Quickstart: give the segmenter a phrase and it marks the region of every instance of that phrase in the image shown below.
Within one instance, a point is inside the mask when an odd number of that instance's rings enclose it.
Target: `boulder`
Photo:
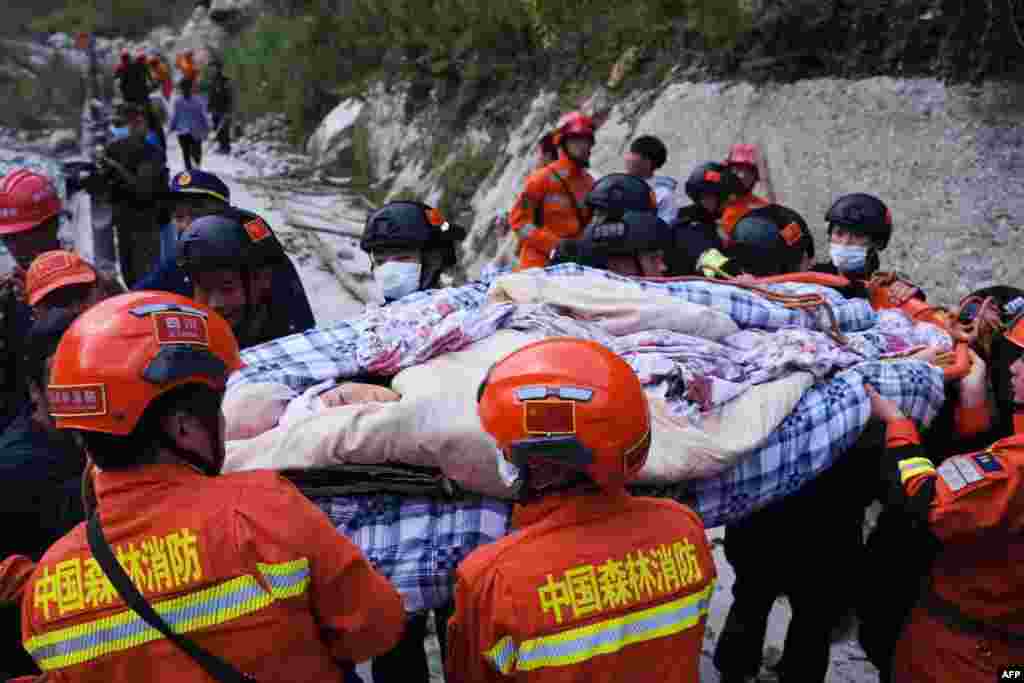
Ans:
[[[346,154],[351,152],[353,142],[352,133],[364,110],[366,104],[361,100],[350,98],[340,103],[325,117],[307,143],[306,150],[318,166],[324,166],[338,162],[344,164]]]

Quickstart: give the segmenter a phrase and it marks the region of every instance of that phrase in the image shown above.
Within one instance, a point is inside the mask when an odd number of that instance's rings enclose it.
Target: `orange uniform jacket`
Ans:
[[[521,510],[525,522],[518,532],[473,552],[457,569],[455,611],[448,628],[447,680],[451,683],[513,680],[524,681],[653,681],[696,683],[706,616],[716,573],[702,522],[694,512],[670,500],[632,497],[624,491],[617,494],[564,494],[532,504]]]
[[[183,53],[176,56],[176,65],[178,69],[182,74],[182,78],[195,82],[198,76],[198,72],[193,59]]]
[[[546,266],[551,252],[561,239],[579,237],[589,221],[591,213],[584,203],[586,195],[594,185],[593,177],[566,156],[563,150],[559,160],[536,171],[527,178],[525,187],[517,199],[509,215],[509,223],[518,235],[521,243],[519,269]],[[566,184],[573,196],[569,196]]]
[[[338,535],[326,517],[289,483],[268,471],[208,477],[181,465],[149,465],[130,471],[98,473],[96,484],[99,509],[106,538],[132,581],[172,627],[261,682],[341,681],[340,661],[361,661],[391,649],[405,625],[400,595],[350,541]],[[124,606],[89,551],[83,523],[49,549],[30,578],[21,604],[24,645],[51,681],[165,681],[207,683],[210,679],[190,658]]]
[[[768,201],[753,194],[749,193],[735,199],[726,206],[720,220],[721,231],[723,236],[723,245],[727,247],[731,246],[733,231],[737,222],[751,210],[769,205]]]
[[[898,471],[891,476],[898,477],[911,507],[917,506],[933,534],[944,543],[931,572],[930,588],[934,595],[970,620],[982,623],[999,632],[1015,634],[1021,639],[1014,645],[1004,643],[1003,653],[1018,658],[1003,665],[1019,664],[1024,653],[1024,520],[1024,434],[1000,440],[983,452],[952,457],[937,468],[923,454],[914,424],[908,420],[888,425],[887,448],[898,449]],[[925,671],[945,666],[945,671],[937,670],[938,680],[989,680],[989,675],[969,669],[952,671],[957,664],[935,657],[936,641],[947,647],[961,647],[956,643],[969,643],[972,650],[978,647],[976,638],[934,624],[941,623],[929,618],[927,606],[916,614],[910,631],[921,650],[903,642],[897,653],[897,669]],[[975,651],[958,653],[954,661],[983,663]],[[911,661],[899,661],[901,651]]]

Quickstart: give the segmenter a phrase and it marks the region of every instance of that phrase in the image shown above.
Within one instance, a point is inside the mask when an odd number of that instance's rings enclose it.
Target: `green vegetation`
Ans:
[[[308,135],[326,112],[344,97],[355,93],[369,80],[388,77],[432,83],[441,87],[445,97],[461,97],[456,123],[462,123],[480,100],[480,93],[528,89],[546,77],[553,77],[568,91],[585,82],[607,78],[609,69],[628,47],[657,52],[681,29],[700,33],[708,45],[727,46],[750,25],[747,0],[644,0],[630,4],[614,0],[309,0],[280,0],[269,4],[273,12],[262,16],[225,51],[226,68],[239,84],[240,110],[255,115],[279,110],[286,113],[296,139]]]
[[[159,25],[180,25],[187,17],[195,4],[190,0],[174,0],[158,2],[151,0],[65,0],[58,2],[44,0],[26,5],[31,12],[31,16],[21,16],[15,9],[14,21],[36,32],[62,32],[73,33],[81,31],[90,32],[109,36],[142,37]]]
[[[470,144],[454,159],[442,168],[440,180],[441,184],[441,196],[438,202],[438,207],[443,214],[454,219],[471,198],[477,187],[492,169],[497,156],[497,149],[494,145],[479,147]]]

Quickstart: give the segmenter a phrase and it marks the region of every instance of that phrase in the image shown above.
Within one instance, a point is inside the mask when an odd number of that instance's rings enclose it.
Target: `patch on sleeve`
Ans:
[[[996,472],[1000,472],[1004,469],[1000,462],[990,453],[982,453],[973,456],[975,463],[985,472],[993,473]]]
[[[956,456],[946,461],[937,469],[937,473],[952,492],[956,492],[971,484],[984,480],[985,476],[974,462],[973,458],[969,456]]]

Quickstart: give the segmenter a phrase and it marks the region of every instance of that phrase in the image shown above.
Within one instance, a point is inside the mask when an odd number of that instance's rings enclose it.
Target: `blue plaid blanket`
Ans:
[[[738,521],[756,510],[793,493],[829,467],[858,440],[870,418],[870,403],[863,386],[866,381],[887,397],[896,401],[903,412],[924,424],[931,423],[945,398],[942,372],[938,368],[916,361],[863,363],[838,374],[829,381],[812,386],[764,444],[730,469],[715,477],[685,482],[670,486],[642,487],[641,492],[675,498],[692,507],[701,517],[708,528]]]
[[[472,328],[486,313],[480,310],[486,300],[490,283],[505,273],[497,271],[487,279],[460,287],[414,293],[384,308],[371,309],[357,318],[277,339],[245,350],[241,356],[247,366],[233,375],[229,385],[257,381],[282,383],[300,392],[326,379],[352,377],[371,373],[390,375],[422,358],[421,350],[436,344],[438,334],[451,332],[442,325],[456,322],[464,328]],[[639,281],[640,287],[718,310],[728,315],[742,328],[774,330],[792,326],[810,329],[823,329],[828,322],[823,313],[790,308],[742,288],[711,282],[656,282]],[[785,294],[819,294],[827,300],[843,332],[865,331],[875,325],[878,317],[866,301],[845,298],[830,288],[805,284],[779,284],[769,286],[772,290]],[[608,272],[570,264],[524,272],[528,276],[569,278],[587,275],[628,282],[637,282]],[[453,351],[478,340],[466,334],[460,341],[446,344],[444,350]],[[382,373],[378,368],[383,362],[388,366]]]
[[[871,412],[862,382],[871,381],[883,395],[897,402],[905,414],[927,426],[945,400],[941,371],[922,362],[864,362],[812,387],[766,442],[732,469],[710,479],[681,483],[665,493],[689,503],[710,527],[733,521],[793,492],[827,468],[858,439]],[[371,310],[355,319],[275,340],[247,350],[241,355],[247,366],[233,376],[229,386],[258,381],[280,382],[300,391],[326,379],[352,377],[368,373],[389,374],[443,352],[457,350],[483,337],[508,309],[484,307],[490,282],[504,273],[499,272],[482,281],[455,288],[415,293],[385,308]],[[790,308],[745,289],[717,283],[695,282],[640,282],[641,287],[714,308],[731,316],[741,327],[775,330],[790,326],[821,330],[825,320],[809,312]],[[808,284],[771,285],[773,290],[789,294],[819,294],[828,301],[843,332],[870,330],[878,319],[866,301],[846,299],[832,289]],[[577,277],[587,274],[613,279],[625,278],[570,263],[526,273],[536,277]]]
[[[378,570],[390,580],[402,596],[406,612],[413,613],[440,607],[452,600],[454,571],[460,562],[477,547],[497,540],[508,532],[511,507],[508,503],[486,498],[453,501],[391,495],[366,495],[346,497],[314,498],[313,502],[325,512],[337,530],[359,546]]]

